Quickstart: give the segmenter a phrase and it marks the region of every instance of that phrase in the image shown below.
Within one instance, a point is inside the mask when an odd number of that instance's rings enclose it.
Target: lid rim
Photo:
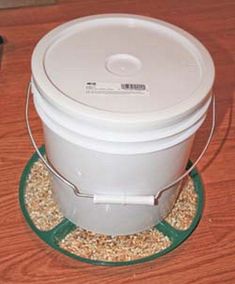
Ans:
[[[97,119],[101,121],[106,121],[112,123],[123,123],[127,124],[144,123],[149,123],[153,122],[160,126],[161,125],[169,125],[173,122],[174,123],[183,119],[194,111],[212,96],[212,89],[208,90],[207,95],[200,101],[198,103],[187,109],[183,113],[183,111],[176,112],[175,107],[168,108],[161,111],[153,111],[133,113],[112,112],[108,111],[101,110],[84,105],[77,102],[76,109],[68,107],[66,103],[56,101],[47,96],[47,92],[44,92],[36,83],[33,77],[31,81],[33,87],[45,98],[51,103],[56,105],[55,106],[59,109],[76,117],[82,116],[91,119]],[[175,113],[173,114],[171,113],[171,109],[174,109]],[[110,114],[115,114],[111,118]],[[70,99],[66,97],[66,100],[70,100]]]
[[[176,119],[180,119],[192,112],[206,99],[211,95],[212,87],[214,80],[215,73],[213,61],[207,49],[195,38],[183,30],[170,24],[147,17],[127,14],[102,14],[104,15],[91,16],[74,20],[58,27],[46,35],[38,44],[33,52],[32,61],[32,83],[41,94],[58,107],[75,115],[78,113],[90,118],[119,123],[122,121],[126,123],[147,122],[154,121],[158,123],[169,123]],[[105,110],[84,104],[75,100],[76,104],[74,106],[74,100],[60,92],[49,79],[46,73],[43,65],[44,57],[51,41],[54,41],[55,36],[59,37],[61,31],[75,23],[91,19],[103,18],[104,17],[122,17],[146,20],[153,22],[161,23],[181,33],[181,35],[189,37],[197,49],[199,50],[206,69],[205,75],[200,86],[200,93],[198,90],[194,91],[200,95],[190,96],[182,102],[168,108],[154,111],[138,112],[133,112],[131,113]]]

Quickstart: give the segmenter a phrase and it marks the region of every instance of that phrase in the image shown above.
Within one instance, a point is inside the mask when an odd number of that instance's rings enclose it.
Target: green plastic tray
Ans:
[[[77,260],[91,264],[98,265],[115,266],[134,265],[132,264],[142,263],[153,260],[162,256],[172,251],[187,239],[192,233],[196,227],[200,219],[202,213],[203,205],[203,187],[202,182],[198,173],[195,168],[190,174],[193,180],[196,192],[198,196],[197,209],[196,213],[191,225],[188,229],[183,231],[175,229],[171,225],[164,221],[160,222],[154,227],[165,235],[168,236],[171,241],[171,245],[165,249],[155,254],[142,258],[130,261],[117,262],[94,260],[78,256],[67,251],[59,247],[59,243],[65,236],[77,227],[67,219],[65,218],[57,225],[52,229],[48,231],[42,231],[36,228],[36,227],[32,221],[28,212],[26,208],[25,199],[25,194],[26,182],[29,174],[33,165],[39,158],[36,151],[32,156],[25,167],[21,177],[19,191],[19,200],[21,209],[27,223],[40,239],[42,240],[54,249],[64,254]],[[41,154],[45,154],[45,149],[43,145],[40,149]],[[188,167],[192,164],[189,162]]]

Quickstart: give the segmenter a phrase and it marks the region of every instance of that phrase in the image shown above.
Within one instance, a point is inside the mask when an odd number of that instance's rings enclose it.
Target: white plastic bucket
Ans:
[[[46,151],[48,159],[55,169],[64,177],[76,186],[82,194],[94,195],[95,199],[75,195],[72,189],[54,176],[53,189],[59,205],[64,215],[76,225],[95,232],[112,235],[119,235],[135,233],[151,227],[163,219],[172,207],[179,191],[179,183],[162,192],[163,188],[182,175],[188,161],[195,134],[205,118],[211,99],[211,90],[214,78],[214,65],[208,52],[196,39],[184,31],[167,23],[149,18],[132,15],[111,14],[87,17],[72,21],[55,29],[41,39],[34,51],[32,59],[32,92],[34,96],[34,104],[43,123]],[[156,204],[150,206],[152,198],[159,193]]]

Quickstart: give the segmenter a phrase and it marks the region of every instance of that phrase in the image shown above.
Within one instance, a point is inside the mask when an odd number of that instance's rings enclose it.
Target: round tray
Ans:
[[[19,200],[21,209],[27,223],[40,239],[42,240],[54,249],[64,254],[77,260],[91,264],[98,265],[118,266],[129,265],[146,262],[160,257],[172,251],[186,240],[192,233],[196,227],[200,219],[202,213],[204,196],[203,195],[203,187],[202,182],[198,173],[195,168],[190,174],[194,184],[197,195],[197,208],[196,213],[189,228],[186,230],[178,230],[174,228],[164,220],[154,227],[165,235],[168,236],[171,241],[171,245],[165,249],[164,249],[159,252],[149,256],[134,260],[128,261],[122,261],[118,262],[95,260],[90,259],[78,256],[63,249],[59,246],[59,242],[68,234],[77,227],[67,219],[65,218],[57,225],[52,229],[48,231],[41,231],[36,227],[31,219],[26,207],[25,200],[25,190],[28,176],[34,163],[39,159],[36,151],[26,165],[21,177],[19,191]],[[45,154],[45,149],[43,145],[40,149],[41,154]],[[191,165],[190,160],[187,167]]]

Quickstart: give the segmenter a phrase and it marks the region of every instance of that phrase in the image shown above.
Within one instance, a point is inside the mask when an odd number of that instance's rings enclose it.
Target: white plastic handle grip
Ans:
[[[100,195],[94,194],[93,200],[95,204],[130,204],[139,205],[154,205],[155,203],[155,197],[154,195],[144,196],[135,196],[117,195]]]
[[[101,195],[85,193],[80,192],[77,186],[72,183],[56,170],[54,166],[46,159],[43,156],[40,152],[35,141],[32,133],[30,124],[29,119],[29,100],[31,92],[31,82],[29,82],[27,90],[26,99],[25,112],[26,124],[30,139],[33,146],[39,157],[50,172],[65,184],[71,188],[76,196],[81,197],[89,198],[93,198],[94,203],[98,204],[99,203],[101,204],[105,203],[114,204],[128,204],[149,205],[153,205],[157,204],[157,200],[160,195],[160,193],[166,190],[180,182],[184,178],[194,169],[206,151],[211,141],[215,128],[216,115],[215,104],[215,95],[212,96],[212,114],[211,127],[209,135],[206,143],[201,153],[196,160],[187,171],[186,171],[178,178],[172,182],[161,189],[156,195],[142,196],[130,196],[122,195],[118,196],[114,195]]]

